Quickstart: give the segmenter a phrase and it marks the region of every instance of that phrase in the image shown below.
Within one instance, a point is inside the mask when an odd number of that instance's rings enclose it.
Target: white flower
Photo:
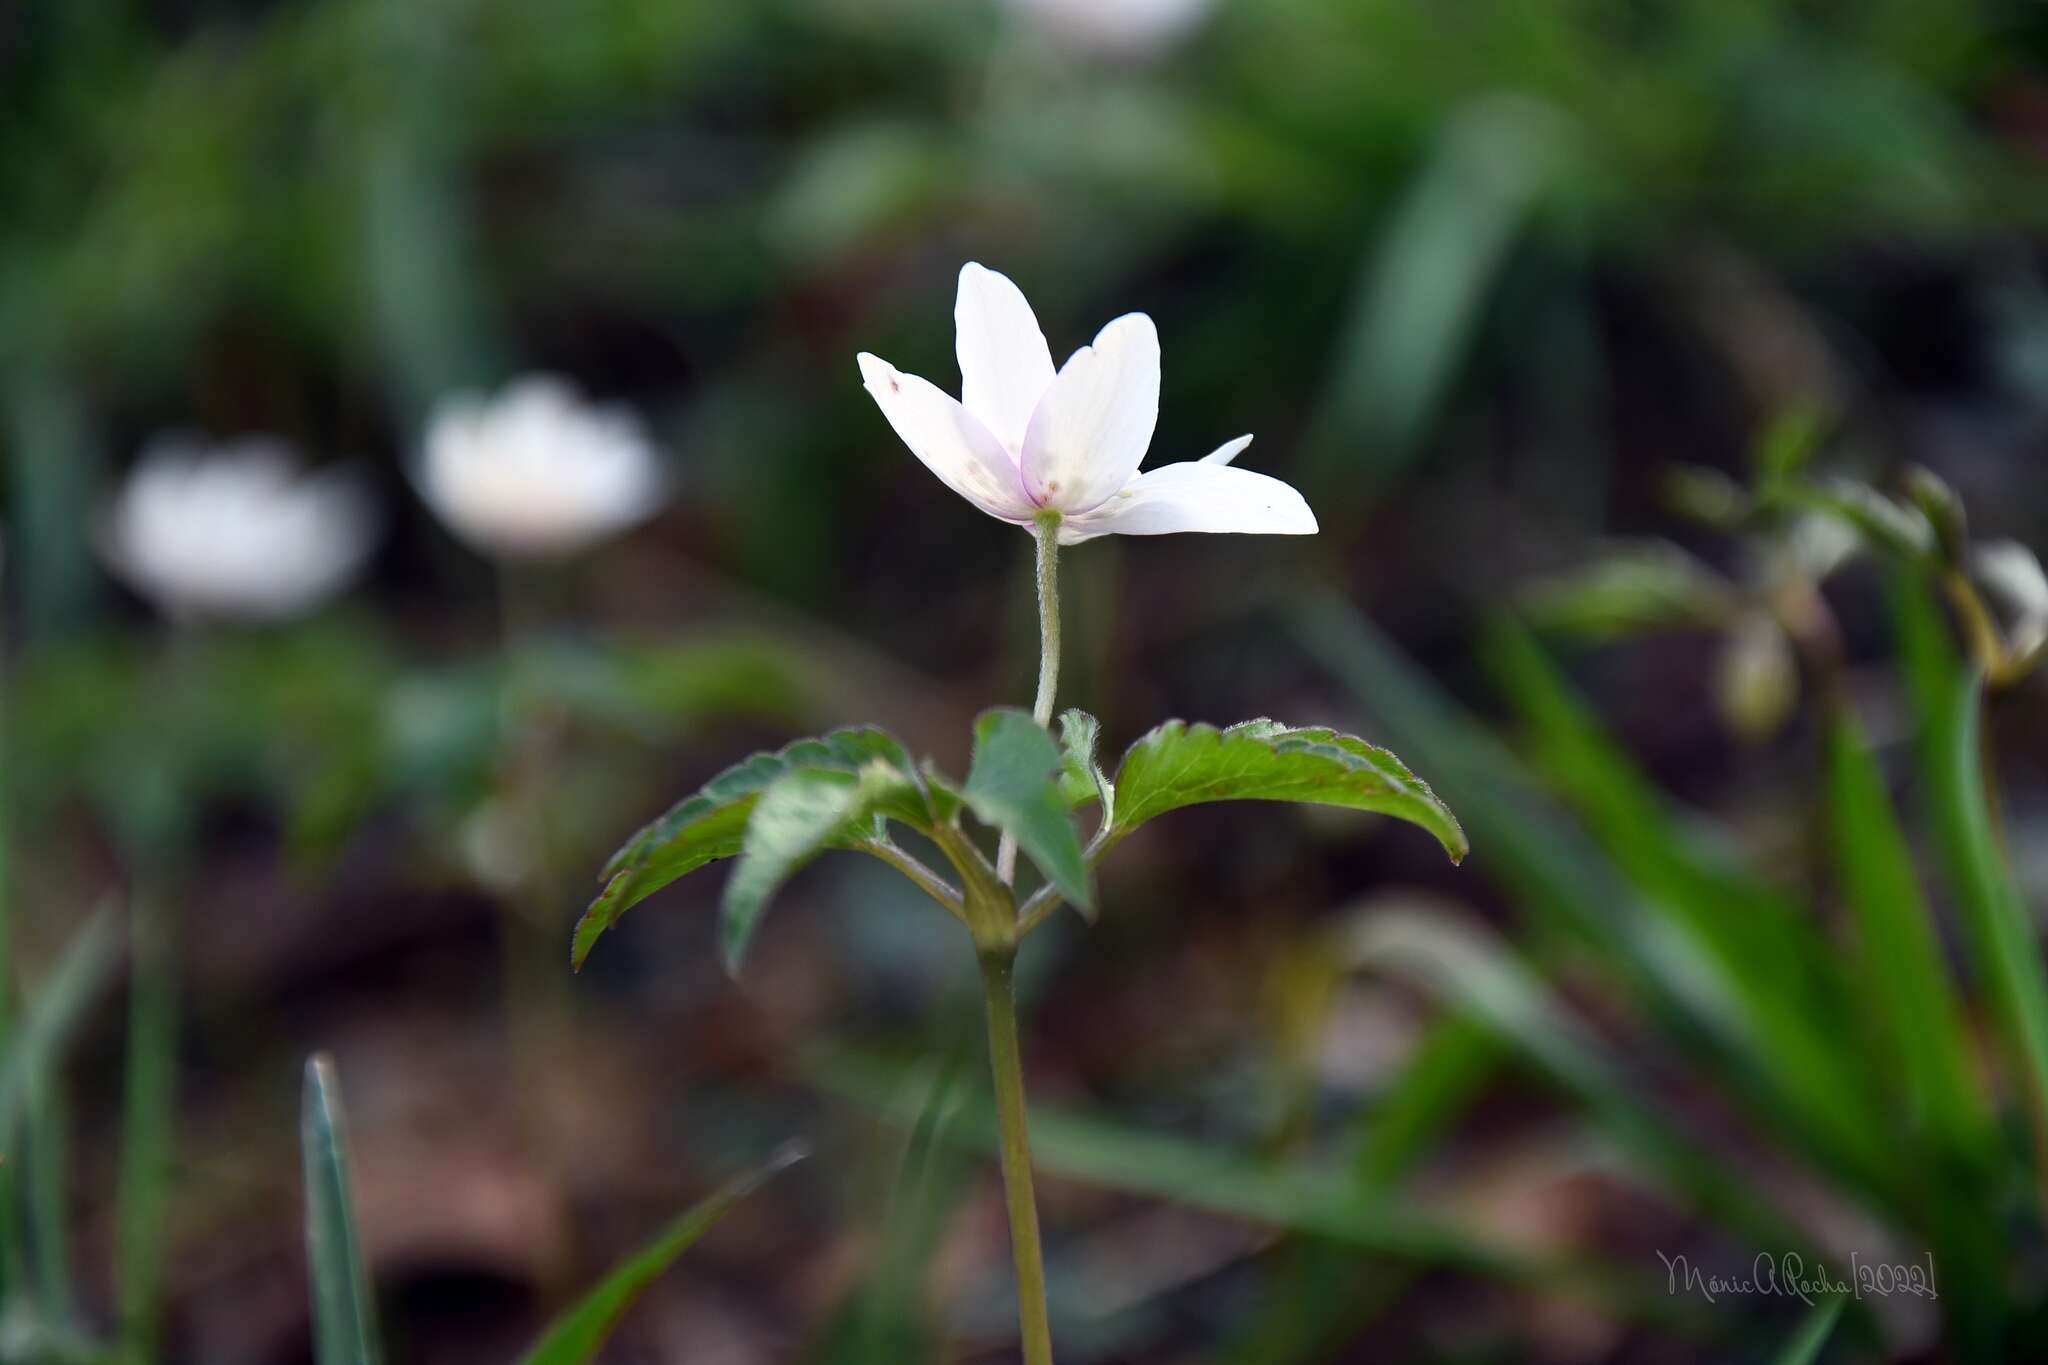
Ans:
[[[1007,0],[1008,6],[1058,45],[1075,51],[1113,58],[1142,58],[1159,55],[1194,29],[1213,7],[1214,0]]]
[[[340,467],[307,474],[286,444],[270,438],[250,438],[210,450],[184,437],[159,437],[145,451],[105,515],[98,538],[103,557],[117,574],[169,615],[273,622],[300,614],[339,592],[363,564],[375,539],[378,516],[357,471]]]
[[[571,554],[653,515],[664,498],[664,482],[657,455],[636,416],[623,409],[586,403],[566,382],[537,375],[518,381],[490,400],[462,394],[439,403],[429,424],[420,481],[422,494],[440,518],[464,540],[485,553],[515,558],[548,558]]]
[[[2008,607],[2012,617],[2009,645],[2015,655],[2026,656],[2048,644],[2048,576],[2032,551],[2016,541],[2003,540],[1984,543],[1976,548],[1972,558],[1975,576]]]
[[[858,357],[866,387],[909,449],[948,486],[993,517],[1030,527],[1043,510],[1060,512],[1059,542],[1072,545],[1105,534],[1151,535],[1186,531],[1313,534],[1317,520],[1297,491],[1277,479],[1228,466],[1253,438],[1241,435],[1200,459],[1138,472],[1153,436],[1160,386],[1159,346],[1152,320],[1136,312],[1113,320],[1055,374],[1046,340],[1020,290],[1004,276],[971,262],[961,270],[956,306],[957,352],[963,379],[961,401],[865,352]]]

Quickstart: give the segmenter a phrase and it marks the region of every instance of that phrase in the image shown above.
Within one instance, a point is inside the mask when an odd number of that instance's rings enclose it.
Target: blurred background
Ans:
[[[2048,18],[2035,4],[1898,0],[763,0],[19,0],[0,11],[0,450],[4,450],[7,1065],[0,1077],[0,1359],[311,1361],[297,1136],[301,1063],[329,1050],[349,1102],[361,1230],[394,1362],[511,1361],[555,1308],[678,1210],[793,1137],[813,1150],[649,1288],[605,1359],[697,1362],[1014,1360],[1014,1314],[966,937],[875,863],[825,859],[780,898],[738,983],[718,965],[716,867],[635,909],[571,978],[567,936],[612,848],[729,762],[834,725],[876,720],[957,774],[981,707],[1027,700],[1037,651],[1027,537],[975,513],[910,458],[859,385],[863,349],[954,391],[953,281],[970,258],[1017,280],[1061,358],[1122,311],[1151,313],[1165,353],[1155,464],[1256,432],[1243,463],[1300,487],[1322,522],[1317,538],[1108,538],[1066,553],[1066,704],[1098,714],[1110,756],[1164,717],[1338,725],[1393,748],[1460,813],[1474,850],[1458,870],[1417,830],[1347,813],[1216,805],[1162,819],[1105,871],[1100,925],[1063,915],[1022,962],[1056,1337],[1069,1362],[1765,1361],[1832,1327],[1829,1359],[2018,1359],[2048,1330],[2042,1127],[2048,1011],[2032,912],[2047,888],[2048,726],[2021,669],[1976,715],[1964,537],[2048,544]],[[641,420],[666,482],[647,519],[545,562],[482,553],[431,511],[421,467],[438,404],[539,373]],[[147,449],[260,438],[354,483],[350,536],[320,592],[279,585],[324,533],[308,523],[252,555],[265,610],[216,612],[150,575],[121,491]],[[1792,1292],[1673,1293],[1670,1258],[1736,1278],[1787,1252],[1827,1265],[1931,1265],[1939,1297],[1872,1291],[1824,1321]],[[200,498],[144,520],[167,563],[218,570],[251,518]],[[1967,533],[1900,491],[1909,464],[1939,474],[1969,512]]]

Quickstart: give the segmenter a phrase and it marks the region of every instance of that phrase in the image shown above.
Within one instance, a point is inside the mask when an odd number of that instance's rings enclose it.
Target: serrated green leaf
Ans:
[[[799,768],[855,775],[877,759],[901,770],[910,780],[908,788],[886,804],[883,814],[923,830],[929,827],[933,812],[907,753],[893,737],[878,729],[861,726],[798,741],[778,751],[758,753],[730,767],[641,830],[611,857],[602,874],[606,886],[575,926],[571,965],[580,968],[597,940],[630,908],[675,880],[715,860],[740,853],[749,817],[762,792],[780,777]]]
[[[739,862],[726,886],[721,908],[723,949],[727,967],[736,975],[758,921],[773,893],[791,875],[827,846],[852,844],[874,836],[873,817],[885,806],[915,792],[914,779],[885,759],[875,759],[855,775],[824,768],[801,768],[778,777],[754,802],[744,835]]]
[[[1085,912],[1093,909],[1092,888],[1061,781],[1065,759],[1049,733],[1027,713],[1013,708],[995,708],[983,713],[976,721],[974,753],[961,800],[986,824],[1010,834],[1062,896]]]
[[[1069,709],[1060,716],[1062,758],[1061,789],[1070,804],[1078,808],[1092,800],[1100,801],[1103,808],[1101,824],[1106,827],[1114,820],[1114,789],[1096,759],[1100,723],[1091,714],[1077,709]]]
[[[316,1055],[306,1064],[302,1114],[302,1149],[306,1198],[306,1235],[311,1279],[316,1361],[321,1365],[375,1365],[380,1358],[374,1311],[351,1203],[347,1142],[338,1086],[331,1059]]]
[[[778,1153],[759,1169],[738,1177],[677,1217],[551,1323],[539,1341],[521,1358],[520,1365],[584,1365],[595,1358],[621,1318],[640,1294],[692,1245],[699,1240],[737,1204],[775,1176],[803,1158],[802,1150],[793,1146]]]
[[[1220,800],[1267,800],[1320,804],[1385,814],[1417,824],[1436,837],[1455,862],[1463,860],[1469,845],[1454,815],[1395,756],[1360,739],[1325,728],[1292,728],[1261,718],[1219,730],[1211,725],[1169,721],[1142,737],[1125,753],[1116,777],[1117,805],[1110,840],[1117,840],[1151,818],[1182,806]]]

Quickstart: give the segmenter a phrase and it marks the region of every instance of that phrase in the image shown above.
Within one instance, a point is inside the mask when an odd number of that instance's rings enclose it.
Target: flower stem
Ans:
[[[990,1061],[1000,1135],[1000,1156],[1011,1232],[1025,1365],[1052,1365],[1051,1337],[1047,1312],[1043,1258],[1031,1169],[1026,1106],[1018,1032],[1013,977],[1014,947],[983,949],[980,958],[988,1025]]]
[[[1041,726],[1050,725],[1059,672],[1061,631],[1057,573],[1059,512],[1042,512],[1033,530],[1036,546],[1036,583],[1039,611],[1041,654],[1033,717]],[[1014,878],[1017,849],[1015,839],[1006,832],[998,843],[997,872],[1001,881],[1009,885]]]

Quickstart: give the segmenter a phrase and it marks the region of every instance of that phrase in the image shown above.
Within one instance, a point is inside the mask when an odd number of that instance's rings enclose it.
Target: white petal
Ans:
[[[871,354],[861,353],[858,358],[865,385],[898,435],[912,451],[947,486],[989,514],[1010,521],[1029,522],[1035,509],[1024,499],[1017,471],[997,439],[961,404],[925,380],[903,373]]]
[[[1101,507],[1063,523],[1060,540],[1069,545],[1106,534],[1150,535],[1189,532],[1280,534],[1314,534],[1318,528],[1314,515],[1296,489],[1270,476],[1206,461],[1174,463],[1144,473]]]
[[[1201,458],[1200,463],[1226,467],[1253,442],[1253,435],[1247,434],[1227,442]]]
[[[1984,543],[1976,548],[1973,555],[1973,566],[1979,579],[1996,594],[2016,613],[2025,617],[2048,617],[2048,576],[2032,551],[2016,541],[2003,540]]]
[[[453,531],[482,552],[505,558],[552,559],[576,553],[655,514],[669,492],[659,453],[638,419],[629,410],[586,402],[569,383],[544,375],[518,380],[490,398],[459,394],[438,404],[428,424],[419,482],[424,497]]]
[[[961,403],[1008,449],[1013,459],[1022,446],[1031,415],[1055,377],[1049,346],[1024,295],[1008,277],[970,261],[960,272],[956,302],[956,350],[962,377]]]
[[[1059,372],[1032,416],[1024,442],[1021,465],[1026,493],[1039,505],[1083,513],[1117,494],[1136,472],[1150,444],[1157,416],[1160,384],[1160,355],[1156,329],[1148,316],[1134,313],[1115,319],[1098,334],[1093,344],[1076,352]]]

